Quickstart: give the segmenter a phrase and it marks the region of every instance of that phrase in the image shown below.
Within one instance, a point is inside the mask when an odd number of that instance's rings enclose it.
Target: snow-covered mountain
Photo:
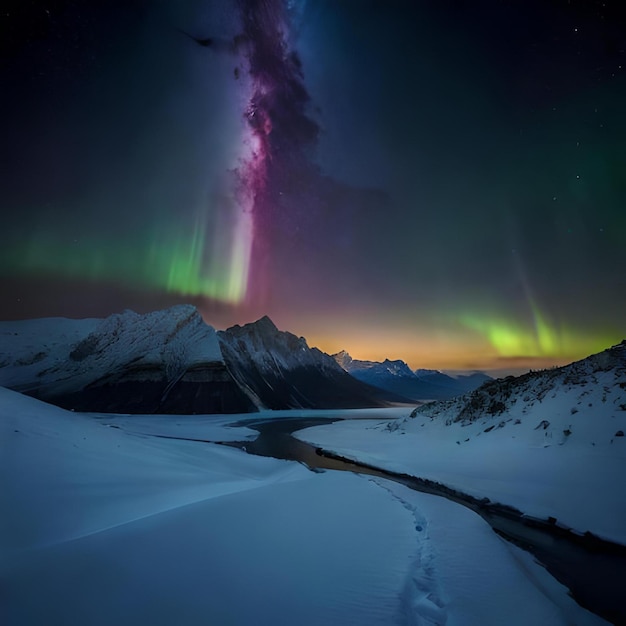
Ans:
[[[389,393],[366,385],[347,374],[332,357],[315,348],[309,348],[305,339],[278,329],[266,315],[258,321],[241,326],[236,325],[218,333],[221,350],[230,373],[257,405],[273,409],[300,408],[354,408],[383,405],[390,401],[404,400]]]
[[[354,375],[354,373],[367,373],[373,380],[377,376],[384,376],[391,375],[399,377],[415,378],[415,375],[404,361],[400,360],[391,360],[387,359],[383,362],[360,360],[353,359],[347,351],[343,350],[340,352],[332,355],[333,359],[345,370]]]
[[[142,315],[129,311],[102,319],[73,320],[61,318],[50,318],[0,323],[0,385],[13,389],[67,408],[96,411],[185,413],[246,412],[255,407],[232,379],[224,362],[215,330],[206,324],[193,306],[179,305],[166,310]]]
[[[84,411],[143,413],[234,413],[254,411],[260,408],[321,408],[379,406],[385,403],[385,394],[357,382],[340,369],[331,357],[308,347],[304,339],[278,331],[269,318],[263,318],[256,323],[219,332],[205,323],[194,306],[178,305],[166,310],[142,315],[129,311],[102,319],[75,320],[52,318],[0,323],[0,385],[67,408]]]
[[[366,383],[397,394],[414,401],[419,400],[448,399],[465,393],[474,389],[490,379],[487,375],[478,372],[468,375],[454,378],[435,370],[416,370],[414,373],[404,361],[387,359],[383,362],[355,360],[344,350],[332,356],[340,366],[354,377]]]

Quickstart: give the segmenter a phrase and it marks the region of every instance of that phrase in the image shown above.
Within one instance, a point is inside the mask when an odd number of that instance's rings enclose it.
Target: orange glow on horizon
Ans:
[[[327,328],[321,328],[313,319],[307,324],[302,324],[299,331],[310,347],[315,347],[331,355],[343,350],[347,351],[353,359],[379,361],[400,359],[406,362],[411,369],[429,369],[459,371],[470,371],[479,370],[499,376],[565,365],[593,353],[593,351],[568,355],[502,355],[487,341],[482,337],[462,329],[454,330],[444,330],[424,327],[409,329],[403,325],[393,326],[381,323],[371,327],[341,322],[328,323]],[[606,348],[613,344],[607,342]]]
[[[310,347],[316,347],[330,355],[345,349],[353,359],[360,360],[383,361],[387,359],[405,361],[411,369],[423,368],[428,369],[452,370],[499,369],[506,367],[491,348],[479,339],[445,334],[426,330],[415,330],[409,333],[406,328],[366,329],[350,326],[336,325],[331,333],[312,328],[308,333],[302,332]],[[523,368],[525,364],[515,363],[512,367],[516,369]]]

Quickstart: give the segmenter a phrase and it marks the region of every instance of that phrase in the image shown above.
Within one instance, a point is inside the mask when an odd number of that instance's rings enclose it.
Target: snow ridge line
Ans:
[[[228,489],[214,492],[204,497],[197,498],[171,506],[158,509],[144,515],[141,515],[112,524],[98,528],[63,539],[45,542],[31,546],[25,550],[30,552],[53,547],[78,541],[88,537],[93,536],[126,526],[131,525],[137,522],[196,505],[212,500],[226,497],[247,491],[252,491],[265,488],[270,484],[280,482],[280,479],[254,484],[251,480],[247,479],[236,483],[222,483],[229,486]],[[230,488],[232,486],[236,488]]]
[[[416,508],[404,499],[388,483],[389,481],[373,477],[368,480],[386,491],[408,511],[413,515],[417,540],[416,553],[409,567],[409,572],[403,589],[401,593],[401,601],[405,619],[408,626],[445,626],[448,617],[442,592],[437,579],[434,553],[428,530],[428,521]]]

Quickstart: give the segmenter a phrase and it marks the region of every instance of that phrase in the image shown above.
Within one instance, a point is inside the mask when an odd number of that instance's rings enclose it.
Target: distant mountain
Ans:
[[[437,374],[438,374],[442,373],[438,370],[428,369],[415,369],[414,372],[416,376],[421,377]]]
[[[586,436],[592,444],[594,438],[622,437],[626,429],[626,340],[616,346],[566,366],[488,381],[474,391],[448,401],[433,402],[419,407],[412,412],[411,418],[402,420],[395,427],[407,426],[414,418],[423,417],[442,422],[449,426],[455,424],[466,427],[477,422],[486,427],[483,432],[522,425],[530,420],[535,439],[551,443],[562,443],[571,435]]]
[[[431,388],[434,394],[432,399],[443,399],[456,396],[471,391],[475,389],[487,381],[492,380],[491,377],[481,372],[474,372],[470,374],[461,375],[453,377],[436,370],[416,370],[415,373],[421,383],[427,383]]]
[[[483,384],[488,381],[493,380],[492,377],[482,372],[474,372],[470,374],[460,375],[453,378],[460,386],[464,387],[467,392],[471,391],[477,388]]]
[[[75,320],[51,318],[0,323],[0,385],[67,408],[82,411],[133,413],[243,413],[265,408],[336,408],[381,406],[394,399],[392,395],[359,382],[348,375],[328,355],[308,347],[304,339],[279,331],[267,316],[255,323],[218,332],[204,322],[194,306],[180,305],[166,310],[142,315],[129,311],[102,319]]]
[[[350,372],[350,367],[353,361],[352,357],[351,357],[347,351],[343,350],[338,353],[332,355],[332,357],[343,370]]]
[[[479,386],[491,377],[481,373],[476,373],[456,378],[451,377],[436,370],[417,370],[413,372],[403,360],[386,360],[382,362],[355,360],[344,350],[332,356],[336,362],[345,370],[358,380],[400,395],[415,401],[422,400],[447,399],[460,395]]]

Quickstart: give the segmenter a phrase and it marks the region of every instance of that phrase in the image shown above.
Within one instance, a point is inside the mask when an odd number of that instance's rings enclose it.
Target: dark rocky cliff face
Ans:
[[[223,363],[213,363],[188,369],[182,376],[175,381],[169,380],[163,367],[128,369],[106,376],[82,389],[67,393],[47,395],[44,399],[63,408],[79,411],[92,412],[144,414],[189,414],[244,413],[256,411],[256,406],[233,379]],[[29,393],[35,397],[38,393]]]
[[[310,408],[324,409],[337,408],[356,408],[388,406],[389,402],[403,400],[393,395],[360,382],[349,375],[328,355],[315,348],[309,348],[305,340],[287,332],[279,331],[269,318],[265,317],[254,323],[232,327],[224,331],[217,331],[223,356],[229,371],[242,387],[261,405],[269,409]]]

